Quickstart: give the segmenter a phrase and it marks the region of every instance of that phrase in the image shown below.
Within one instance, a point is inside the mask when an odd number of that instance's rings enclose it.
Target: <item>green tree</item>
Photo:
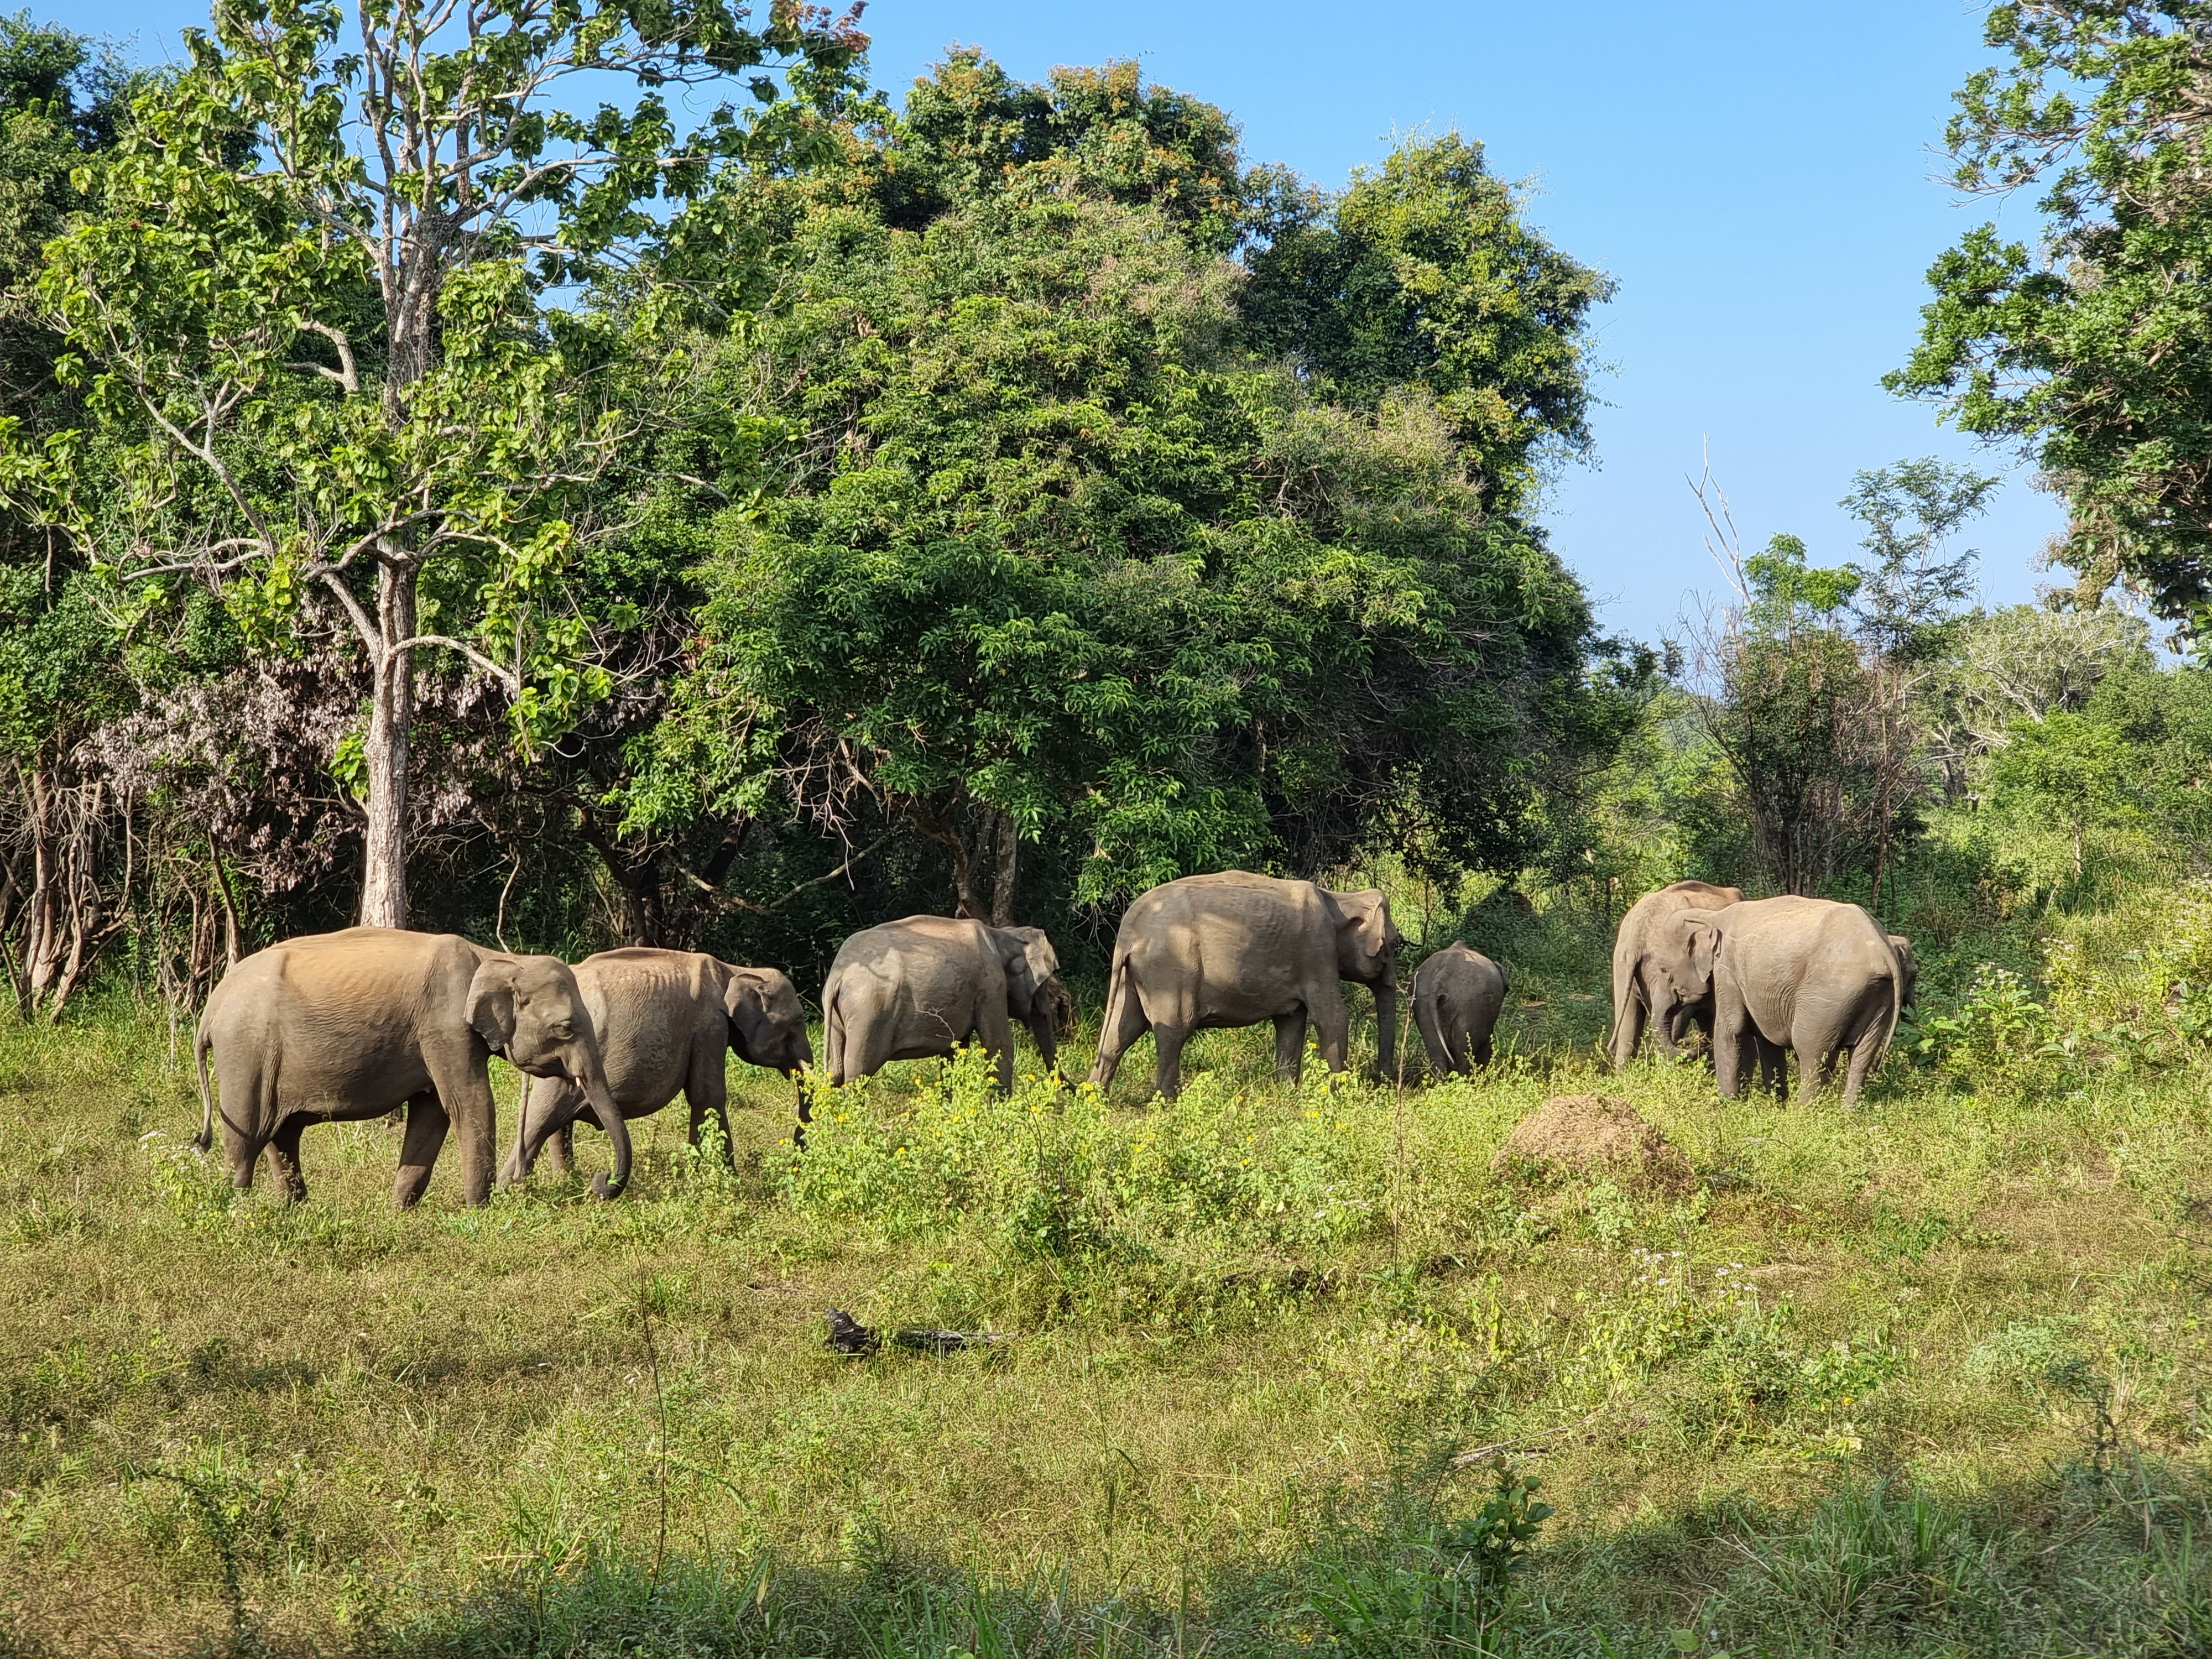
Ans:
[[[1700,702],[1711,740],[1727,757],[1765,877],[1781,891],[1817,895],[1864,872],[1878,908],[1897,843],[1915,835],[1929,781],[1920,728],[1913,717],[1916,687],[1935,673],[1979,555],[1950,550],[1949,538],[1983,507],[1997,480],[1928,459],[1858,472],[1841,504],[1864,525],[1866,560],[1816,568],[1801,538],[1777,533],[1758,554],[1741,555],[1724,499],[1707,483],[1696,486],[1739,602],[1707,631],[1703,664],[1714,691]]]
[[[112,826],[106,795],[73,764],[76,749],[102,719],[129,704],[116,630],[73,550],[18,513],[0,507],[0,957],[19,1008],[61,1008],[121,921],[101,900],[95,876]],[[56,377],[64,338],[42,314],[33,287],[46,244],[86,203],[77,172],[114,142],[125,76],[95,42],[21,14],[0,19],[0,416],[18,423],[34,442],[82,419],[82,406]]]
[[[958,905],[978,915],[1012,915],[1019,847],[1062,853],[1077,896],[1103,902],[1186,871],[1260,860],[1310,872],[1388,839],[1432,858],[1518,869],[1554,832],[1544,803],[1620,741],[1651,671],[1632,653],[1595,665],[1587,601],[1534,531],[1488,501],[1455,415],[1419,375],[1346,404],[1249,349],[1242,315],[1252,284],[1224,254],[1261,181],[1237,171],[1226,118],[1114,68],[1020,88],[985,62],[962,56],[917,86],[904,116],[857,140],[848,166],[796,180],[750,179],[722,222],[773,226],[777,298],[717,350],[737,404],[769,431],[763,493],[716,514],[704,653],[631,787],[630,834],[665,833],[702,815],[749,823],[794,809],[870,854],[904,825],[943,850]]]
[[[86,391],[92,420],[80,433],[37,446],[20,427],[9,431],[5,487],[155,607],[189,583],[216,583],[246,637],[264,644],[283,635],[310,591],[346,620],[371,676],[367,732],[339,759],[364,797],[363,921],[405,925],[408,807],[418,652],[442,647],[506,686],[519,738],[531,744],[558,734],[605,684],[577,665],[586,624],[563,600],[561,574],[586,526],[576,517],[633,428],[600,394],[599,371],[622,339],[544,309],[551,290],[605,273],[658,230],[647,204],[707,190],[721,162],[787,163],[788,127],[718,106],[696,131],[678,133],[663,84],[776,66],[835,80],[864,44],[850,27],[779,9],[762,30],[720,0],[670,6],[518,0],[462,10],[445,0],[402,0],[346,18],[319,0],[216,5],[212,30],[187,35],[191,64],[138,99],[131,131],[98,179],[99,210],[52,246],[40,293],[70,343],[64,368]],[[611,76],[641,88],[631,106],[578,115],[554,106],[562,88]],[[783,96],[772,77],[755,76],[754,97],[772,110]],[[639,305],[616,320],[649,331],[652,307]]]
[[[2069,832],[2075,882],[2083,878],[2086,831],[2124,821],[2131,815],[2133,758],[2118,731],[2076,714],[2057,711],[2039,720],[2016,722],[2004,746],[1994,753],[1986,778],[1993,805],[2015,814],[2056,814]]]
[[[1957,185],[1970,194],[2006,194],[2039,183],[2047,227],[2040,250],[2001,237],[1993,224],[1972,229],[1932,265],[1920,341],[1906,366],[1887,378],[1893,391],[1936,399],[1964,430],[2021,446],[2067,498],[2073,520],[2065,556],[2091,596],[2121,577],[2141,584],[2162,615],[2191,617],[2212,599],[2212,426],[2203,416],[2212,389],[2212,202],[2203,169],[2205,99],[2212,91],[2212,5],[2192,0],[2030,0],[1991,7],[1985,38],[2007,60],[1974,74],[1960,93],[1948,135]]]
[[[1243,312],[1257,347],[1291,357],[1330,396],[1364,408],[1409,385],[1426,387],[1450,422],[1487,505],[1510,512],[1524,503],[1547,458],[1587,453],[1590,362],[1585,336],[1591,309],[1612,295],[1613,280],[1555,248],[1527,221],[1519,193],[1488,171],[1481,145],[1453,133],[1402,143],[1376,171],[1357,171],[1348,189],[1275,227],[1270,241],[1250,257],[1251,283]]]

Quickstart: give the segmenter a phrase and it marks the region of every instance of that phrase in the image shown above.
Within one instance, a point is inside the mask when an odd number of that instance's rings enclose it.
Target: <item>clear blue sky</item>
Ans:
[[[1615,276],[1620,288],[1598,321],[1597,465],[1568,469],[1547,503],[1554,543],[1601,601],[1608,627],[1648,639],[1670,629],[1688,594],[1717,588],[1684,474],[1698,471],[1705,441],[1748,543],[1784,529],[1804,537],[1817,563],[1850,556],[1856,532],[1835,505],[1855,471],[1930,453],[2008,473],[2008,483],[1969,539],[1983,551],[1985,599],[1996,604],[2032,596],[2033,555],[2063,524],[2059,503],[2031,488],[2027,471],[1935,424],[1932,410],[1888,397],[1878,380],[1910,349],[1929,260],[1991,208],[1958,201],[1941,179],[1940,138],[1952,91],[1990,56],[1980,43],[1981,7],[1949,0],[1868,0],[1847,8],[1606,0],[1572,8],[1471,0],[1375,0],[1357,9],[1279,0],[1122,0],[1114,5],[1018,0],[874,0],[866,15],[874,80],[897,93],[954,42],[980,46],[1020,77],[1038,79],[1054,65],[1139,57],[1147,77],[1224,106],[1242,123],[1249,157],[1285,163],[1332,187],[1386,152],[1393,131],[1455,126],[1486,144],[1494,170],[1535,186],[1532,216],[1562,247]],[[173,56],[179,27],[204,15],[191,0],[90,0],[36,10],[82,30],[130,38],[139,58]],[[2029,228],[2017,204],[2008,228]]]

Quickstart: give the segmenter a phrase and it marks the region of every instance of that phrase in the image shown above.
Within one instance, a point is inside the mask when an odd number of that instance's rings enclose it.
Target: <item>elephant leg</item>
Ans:
[[[1295,1082],[1301,1076],[1304,1036],[1307,1024],[1304,1011],[1301,1009],[1294,1012],[1277,1017],[1274,1021],[1275,1036],[1275,1070],[1278,1079]]]
[[[994,1061],[998,1085],[1002,1092],[1012,1092],[1014,1082],[1014,1046],[1010,1017],[1002,998],[994,1003],[987,1001],[978,1012],[975,1035]]]
[[[1611,1057],[1613,1070],[1623,1070],[1633,1057],[1644,1032],[1648,1011],[1641,985],[1631,980],[1616,990]]]
[[[1849,1048],[1850,1060],[1844,1074],[1844,1104],[1855,1107],[1861,1088],[1887,1048],[1891,1032],[1892,1006],[1887,986],[1875,1007],[1856,1010],[1854,1022],[1844,1029],[1838,1040],[1838,1048]],[[1832,1072],[1835,1056],[1832,1056],[1828,1070]]]
[[[1462,1013],[1455,1012],[1447,1024],[1448,1042],[1454,1071],[1464,1075],[1472,1075],[1479,1063],[1468,1022]]]
[[[1150,1026],[1133,976],[1125,968],[1115,988],[1102,1029],[1097,1058],[1089,1080],[1103,1091],[1110,1087],[1122,1055]]]
[[[725,1163],[734,1170],[734,1148],[726,1113],[727,1091],[726,1053],[719,1049],[710,1055],[696,1050],[684,1090],[690,1112],[689,1146],[697,1148],[707,1117],[711,1114],[720,1127]]]
[[[564,1079],[532,1078],[525,1101],[518,1146],[501,1170],[501,1184],[513,1184],[525,1179],[543,1150],[547,1155],[549,1165],[556,1174],[566,1175],[572,1166],[570,1153],[574,1116],[586,1104],[583,1093]]]
[[[265,1152],[270,1176],[278,1185],[288,1204],[301,1202],[308,1195],[299,1159],[300,1140],[307,1119],[295,1115],[284,1120],[269,1142]]]
[[[574,1138],[576,1123],[573,1119],[563,1123],[547,1138],[543,1149],[549,1169],[556,1176],[565,1178],[573,1174],[575,1169]]]
[[[1317,1043],[1323,1062],[1332,1073],[1342,1073],[1348,1066],[1348,1014],[1339,988],[1332,981],[1327,989],[1334,994],[1309,1002],[1308,1017],[1316,1030]]]
[[[1480,1040],[1470,1043],[1470,1054],[1474,1068],[1487,1067],[1494,1059],[1493,1031],[1486,1030]]]
[[[1156,1092],[1171,1101],[1180,1094],[1180,1063],[1182,1048],[1190,1034],[1191,1028],[1186,1025],[1156,1024],[1153,1029],[1157,1053],[1156,1073]]]
[[[1664,1058],[1671,1061],[1679,1058],[1680,1030],[1682,1005],[1663,992],[1654,994],[1649,1014],[1649,1026],[1655,1046]]]
[[[407,1104],[407,1115],[399,1167],[394,1187],[394,1203],[400,1208],[416,1206],[427,1188],[438,1156],[446,1139],[450,1125],[448,1115],[434,1091],[426,1091],[411,1097]]]
[[[496,1172],[495,1108],[486,1069],[480,1060],[471,1065],[467,1049],[455,1048],[448,1051],[426,1051],[424,1059],[436,1097],[453,1131],[461,1158],[464,1204],[475,1208],[489,1202],[493,1179]]]
[[[1711,1048],[1718,1090],[1723,1097],[1734,1099],[1741,1093],[1746,1052],[1757,1040],[1741,999],[1732,985],[1717,991]]]
[[[1793,1030],[1789,1046],[1796,1058],[1798,1070],[1797,1097],[1799,1105],[1810,1107],[1832,1078],[1839,1046],[1834,1032],[1808,1030]]]
[[[218,1066],[219,1122],[226,1161],[235,1188],[240,1192],[251,1191],[254,1168],[269,1140],[259,1127],[277,1121],[282,1109],[261,1066],[234,1063],[230,1066]]]
[[[1846,1107],[1855,1107],[1862,1088],[1887,1047],[1886,1018],[1878,1018],[1857,1034],[1851,1046],[1850,1064],[1845,1077],[1844,1103]]]

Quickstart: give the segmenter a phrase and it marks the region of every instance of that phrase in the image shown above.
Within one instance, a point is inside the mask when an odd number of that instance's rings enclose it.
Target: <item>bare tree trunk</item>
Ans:
[[[27,912],[25,973],[28,1004],[35,1008],[56,975],[58,933],[50,791],[43,770],[35,769],[26,775],[24,785],[33,853],[33,877]]]
[[[1019,841],[1017,821],[1010,812],[998,811],[993,814],[996,838],[994,884],[990,915],[991,926],[1006,928],[1014,924]]]
[[[226,967],[235,967],[240,958],[240,928],[235,904],[219,850],[210,842],[211,860],[223,914]]]
[[[410,921],[405,866],[410,761],[414,696],[412,650],[394,648],[416,633],[416,574],[412,566],[390,562],[380,568],[379,619],[383,647],[375,670],[371,722],[363,754],[368,778],[364,872],[360,917],[362,926],[404,928]]]

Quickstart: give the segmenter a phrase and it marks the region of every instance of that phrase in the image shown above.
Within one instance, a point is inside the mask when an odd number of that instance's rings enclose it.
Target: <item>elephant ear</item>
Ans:
[[[517,964],[512,957],[492,955],[484,957],[471,982],[466,1006],[466,1021],[494,1054],[504,1054],[513,1042],[516,1023],[514,981]]]
[[[1017,1015],[1027,1018],[1039,991],[1054,978],[1057,972],[1057,957],[1042,930],[1033,927],[994,929],[1001,964],[1006,976],[1010,1006]]]
[[[1391,957],[1394,937],[1387,896],[1378,888],[1333,895],[1340,915],[1339,945],[1340,963],[1349,967],[1353,962],[1382,963]]]
[[[732,1029],[734,1047],[747,1063],[762,1064],[755,1056],[769,1053],[775,1033],[775,1020],[769,1005],[770,985],[766,973],[750,968],[728,969],[723,1001]]]
[[[1680,924],[1685,933],[1688,957],[1695,975],[1700,982],[1709,984],[1712,977],[1723,939],[1720,929],[1699,913],[1686,913]]]

